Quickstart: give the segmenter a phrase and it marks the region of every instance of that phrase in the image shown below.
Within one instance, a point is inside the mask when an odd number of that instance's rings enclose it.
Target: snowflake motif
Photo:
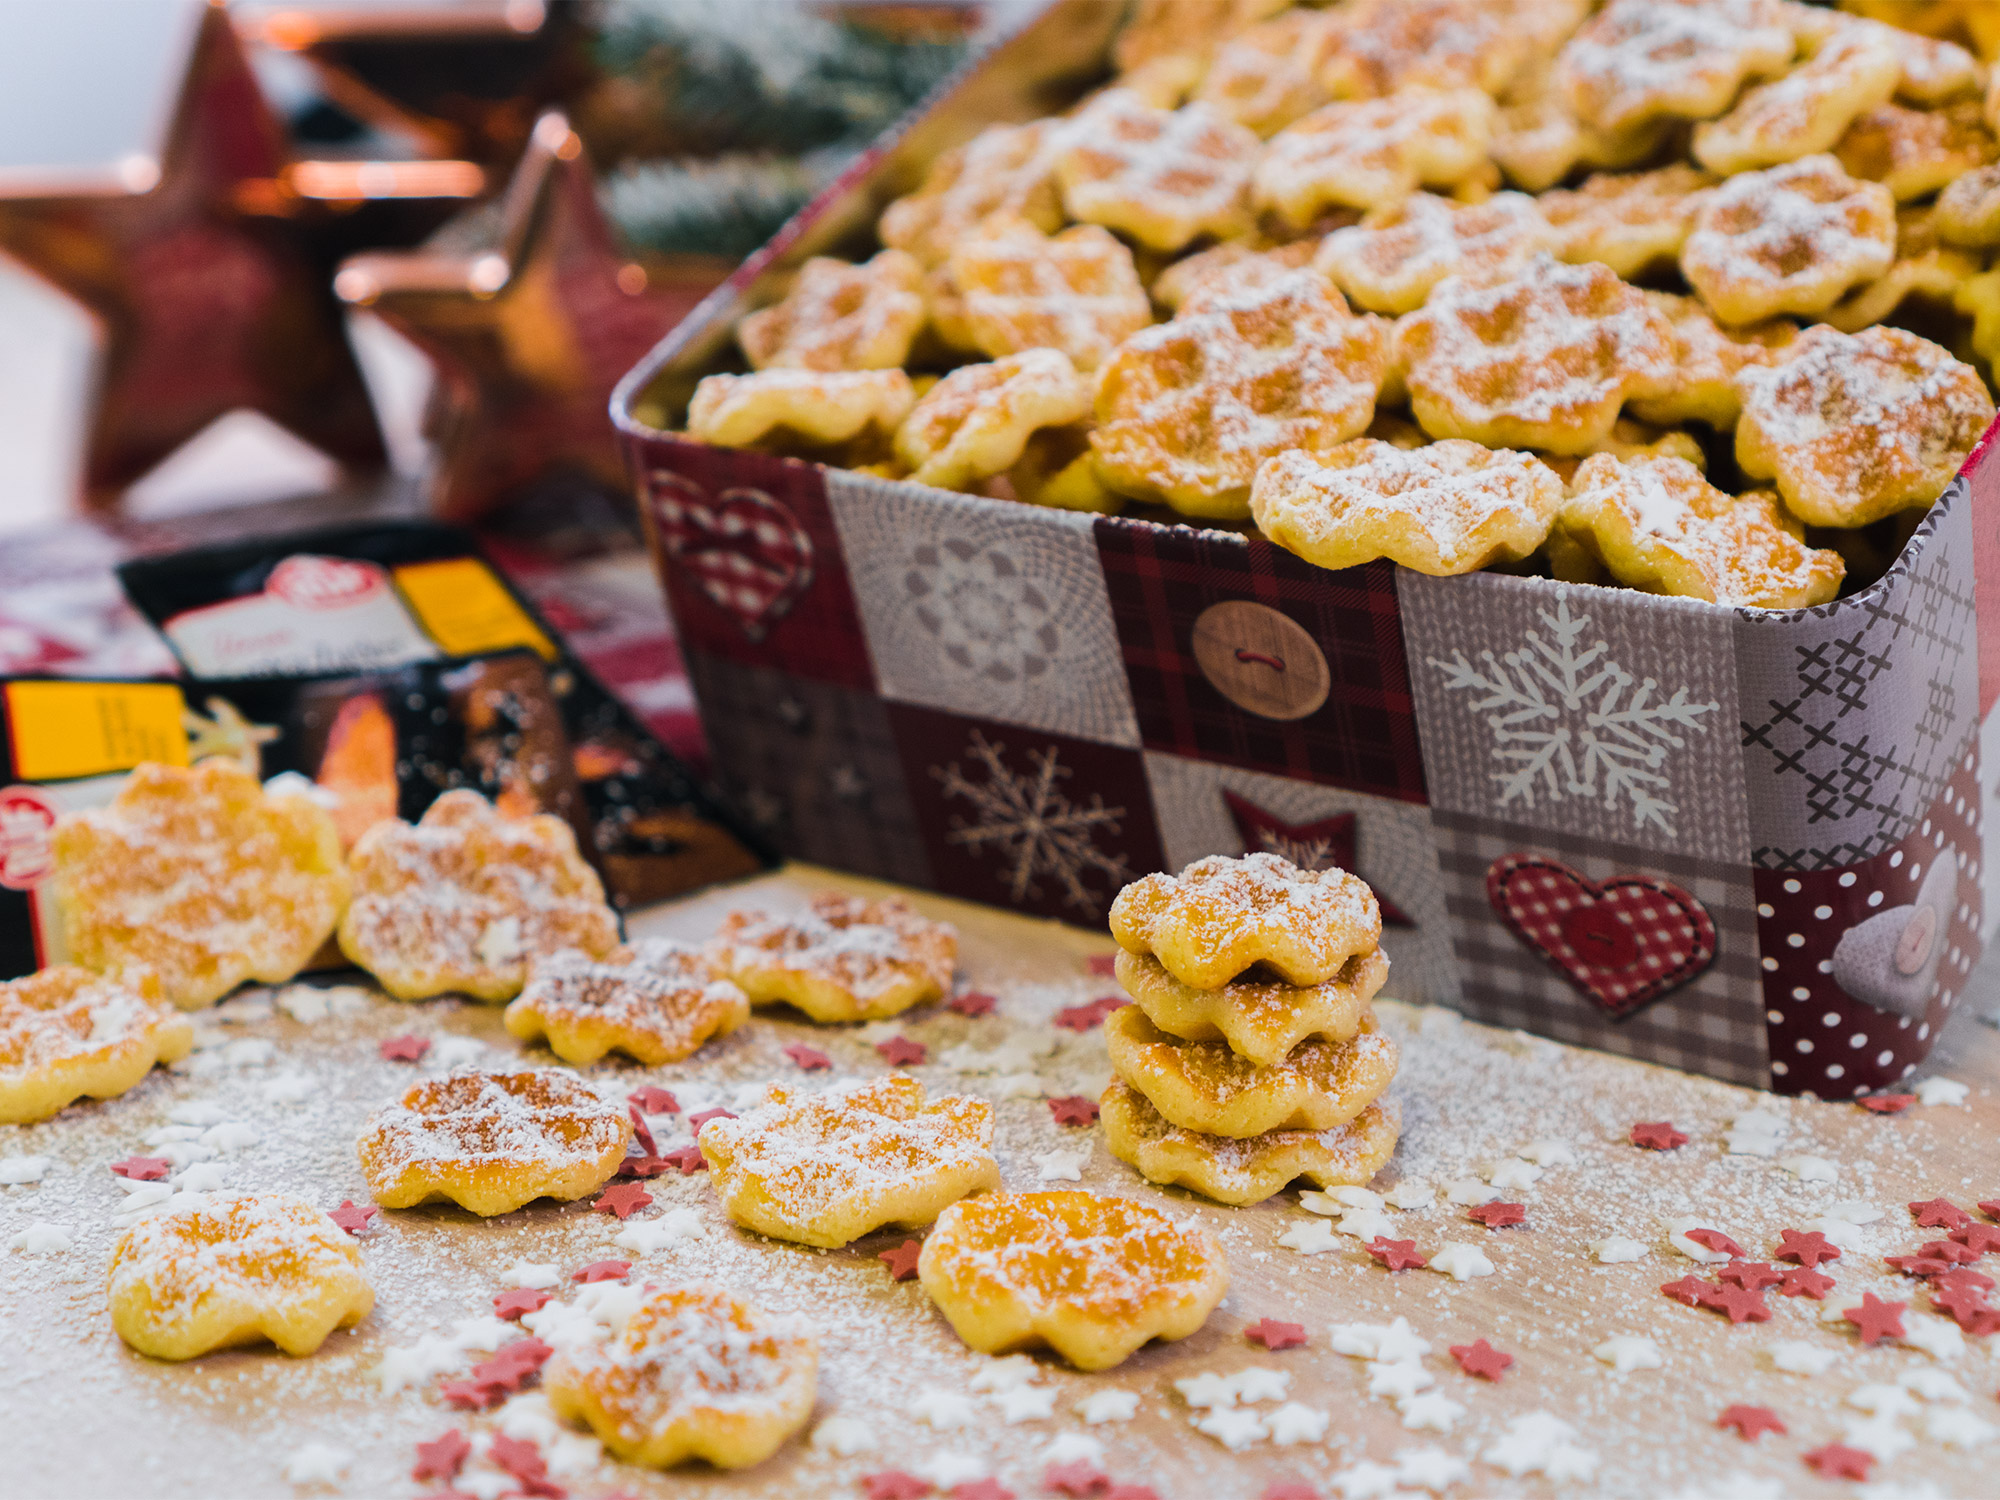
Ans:
[[[1259,829],[1257,835],[1260,851],[1277,855],[1302,870],[1313,871],[1325,870],[1334,866],[1333,842],[1327,838],[1301,839],[1287,836],[1269,829]]]
[[[953,817],[945,840],[977,854],[996,850],[1003,858],[1003,868],[996,873],[1014,902],[1041,898],[1040,880],[1048,877],[1061,886],[1064,903],[1094,915],[1101,913],[1105,899],[1087,888],[1083,877],[1092,870],[1102,875],[1114,892],[1137,877],[1122,857],[1100,849],[1095,840],[1099,830],[1116,837],[1127,811],[1121,807],[1106,808],[1094,792],[1086,806],[1075,805],[1059,791],[1058,783],[1071,775],[1054,748],[1026,751],[1030,773],[1014,771],[1003,758],[1004,743],[992,742],[974,730],[966,753],[986,769],[985,779],[975,782],[962,773],[958,762],[932,770],[947,799],[962,798],[973,807],[972,821]]]
[[[1555,612],[1538,612],[1550,636],[1529,629],[1524,647],[1498,656],[1485,649],[1476,666],[1459,650],[1448,663],[1431,657],[1429,664],[1446,673],[1445,689],[1470,691],[1493,736],[1492,757],[1504,768],[1493,774],[1501,807],[1517,802],[1534,808],[1538,790],[1558,804],[1574,796],[1601,796],[1605,809],[1627,803],[1635,827],[1653,826],[1671,837],[1677,804],[1665,797],[1672,783],[1665,769],[1670,752],[1686,746],[1682,731],[1707,732],[1700,716],[1721,707],[1717,702],[1691,703],[1684,687],[1661,700],[1654,678],[1639,679],[1611,658],[1606,641],[1582,642],[1590,620],[1569,612],[1566,590],[1558,590]]]

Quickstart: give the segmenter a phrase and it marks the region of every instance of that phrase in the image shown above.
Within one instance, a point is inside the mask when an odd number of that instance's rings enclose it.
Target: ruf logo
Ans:
[[[25,891],[35,889],[53,870],[52,835],[59,809],[46,795],[31,786],[15,785],[0,791],[0,888]]]

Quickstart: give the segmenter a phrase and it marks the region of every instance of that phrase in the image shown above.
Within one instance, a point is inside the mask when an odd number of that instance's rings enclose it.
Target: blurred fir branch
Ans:
[[[710,158],[630,163],[603,178],[599,192],[608,216],[634,248],[665,255],[702,254],[741,260],[759,247],[822,186],[828,175],[823,166],[796,158],[753,153],[732,153]]]

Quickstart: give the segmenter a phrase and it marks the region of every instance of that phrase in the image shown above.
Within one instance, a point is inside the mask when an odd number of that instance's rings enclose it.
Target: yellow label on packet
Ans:
[[[80,681],[32,681],[10,683],[4,689],[16,779],[24,781],[64,780],[128,770],[146,760],[184,767],[189,762],[188,735],[183,723],[184,701],[180,686],[169,683],[103,683]]]
[[[531,648],[547,661],[556,658],[556,648],[483,561],[469,557],[400,566],[392,570],[393,579],[424,628],[447,654],[459,656],[520,647]]]

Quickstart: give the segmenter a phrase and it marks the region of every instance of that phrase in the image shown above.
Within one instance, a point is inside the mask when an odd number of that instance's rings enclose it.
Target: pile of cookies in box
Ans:
[[[1252,522],[1277,544],[1330,569],[1383,558],[1440,576],[1498,567],[1758,608],[1821,604],[1879,577],[1995,415],[1987,383],[1999,352],[2000,95],[1973,46],[2000,44],[1982,4],[1830,6],[1775,0],[1355,0],[1319,9],[1270,0],[1146,0],[1114,44],[1115,77],[1060,117],[983,129],[880,216],[880,251],[867,261],[807,260],[780,301],[742,318],[736,336],[750,371],[704,378],[686,413],[689,437],[1000,498],[1095,512],[1149,504],[1207,524]],[[1924,36],[1857,10],[1957,34]]]

